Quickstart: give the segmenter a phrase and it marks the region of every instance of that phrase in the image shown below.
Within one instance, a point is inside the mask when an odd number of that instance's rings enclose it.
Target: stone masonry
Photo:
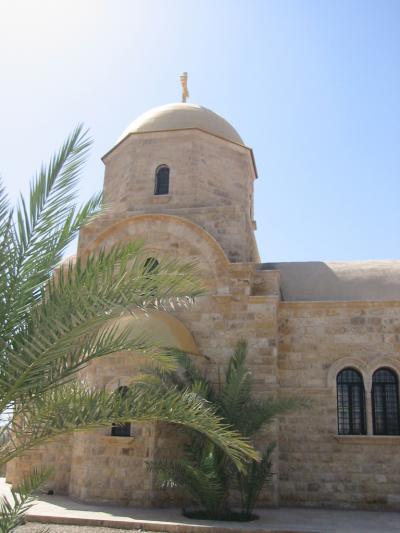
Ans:
[[[156,109],[147,131],[134,129],[103,157],[105,167],[104,196],[109,208],[106,214],[80,232],[78,256],[137,239],[145,241],[150,257],[178,257],[185,261],[195,261],[209,292],[190,308],[169,313],[154,313],[148,320],[147,326],[178,347],[196,354],[198,364],[215,380],[227,363],[239,339],[247,339],[249,346],[249,362],[258,396],[294,395],[312,400],[310,408],[283,416],[258,438],[260,446],[276,440],[273,483],[261,503],[265,505],[290,505],[400,509],[400,456],[397,452],[400,435],[372,435],[371,385],[373,372],[380,367],[389,367],[400,374],[400,277],[398,294],[383,298],[368,297],[368,290],[355,299],[351,297],[351,283],[341,299],[325,295],[323,282],[321,292],[310,299],[287,295],[287,286],[293,287],[282,275],[280,266],[261,264],[254,235],[253,204],[253,184],[257,174],[251,149],[224,136],[224,123],[211,121],[208,130],[192,125],[179,128],[180,115],[175,115],[172,129],[161,128]],[[176,504],[175,496],[159,490],[152,475],[146,467],[146,461],[171,453],[179,439],[176,429],[158,424],[138,424],[133,427],[131,437],[112,437],[109,429],[75,434],[32,451],[7,465],[7,480],[16,484],[32,466],[44,464],[56,467],[49,488],[84,501],[109,502],[140,506],[156,506]],[[368,435],[338,435],[336,387],[336,375],[346,367],[356,368],[364,377]],[[141,362],[141,357],[120,353],[90,364],[83,375],[91,384],[111,390],[132,382]],[[170,167],[169,194],[154,195],[154,176],[160,164]],[[325,268],[338,283],[340,276]],[[204,354],[211,362],[204,366]],[[218,123],[218,136],[213,128]]]

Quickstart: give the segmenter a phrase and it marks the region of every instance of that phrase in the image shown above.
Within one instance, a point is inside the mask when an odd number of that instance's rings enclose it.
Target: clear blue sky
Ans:
[[[95,142],[81,185],[82,199],[102,188],[103,166],[100,159],[124,129],[138,115],[152,107],[180,99],[179,73],[188,70],[191,101],[209,107],[231,122],[254,152],[259,173],[256,189],[257,239],[263,261],[340,260],[400,257],[400,2],[396,0],[259,0],[0,0],[0,171],[13,197],[25,188],[32,173],[45,161],[77,123],[83,121],[90,129]]]

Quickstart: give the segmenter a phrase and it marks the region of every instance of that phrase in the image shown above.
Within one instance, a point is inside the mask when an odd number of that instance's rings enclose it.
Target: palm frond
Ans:
[[[150,360],[166,368],[173,369],[176,365],[176,360],[141,333],[141,323],[135,328],[135,313],[161,308],[166,310],[170,305],[183,306],[189,305],[195,296],[202,292],[197,279],[196,269],[173,261],[161,262],[150,283],[143,273],[146,253],[141,243],[130,243],[122,247],[116,247],[107,252],[103,251],[97,256],[89,256],[84,264],[79,260],[64,267],[49,283],[41,302],[34,306],[25,325],[13,338],[13,345],[5,347],[0,362],[0,410],[26,393],[42,392],[71,377],[93,359],[118,351],[139,351],[148,355]],[[115,321],[124,315],[133,317],[128,326],[116,326]],[[174,285],[174,292],[169,286]]]
[[[211,383],[203,374],[192,360],[193,355],[174,348],[166,348],[166,353],[171,354],[180,367],[180,371],[168,376],[170,383],[173,379],[175,384],[183,389],[189,387],[196,394],[210,402],[215,402],[215,392]]]
[[[11,288],[10,281],[14,276],[15,265],[17,260],[16,250],[13,246],[14,242],[12,210],[9,203],[9,199],[4,187],[0,178],[0,269],[1,273],[0,280],[0,348],[7,343],[7,339],[3,334],[3,324],[7,324],[7,318],[10,310],[8,305]]]
[[[26,254],[31,255],[43,239],[63,222],[69,213],[71,204],[75,201],[77,192],[76,185],[91,143],[84,128],[80,124],[65,141],[58,153],[54,155],[46,169],[44,165],[31,184],[28,205],[22,196],[17,210],[18,238],[20,249]],[[25,263],[31,258],[27,257]]]
[[[9,223],[11,212],[9,199],[1,178],[0,176],[0,235],[3,239],[4,232]]]
[[[107,426],[113,423],[159,421],[167,422],[188,428],[206,436],[227,454],[240,470],[244,460],[258,459],[259,455],[250,444],[235,431],[221,421],[210,406],[189,391],[181,391],[175,388],[161,390],[156,386],[140,384],[134,384],[123,397],[103,391],[95,390],[76,382],[58,387],[43,394],[27,398],[21,406],[16,405],[15,415],[10,425],[14,433],[7,445],[0,449],[0,463],[6,462],[27,450],[60,435],[77,430],[86,430]]]
[[[223,415],[234,424],[236,424],[245,411],[244,407],[249,400],[250,402],[252,383],[250,370],[246,367],[247,345],[246,341],[242,340],[238,342],[234,353],[229,363],[225,383],[222,384],[219,399]]]
[[[160,459],[148,464],[149,469],[156,474],[158,483],[161,488],[174,488],[183,487],[187,495],[189,495],[195,504],[206,510],[210,516],[217,515],[222,505],[224,496],[224,490],[216,473],[214,457],[210,454],[203,459],[202,464],[196,464],[184,458],[175,460],[165,459]]]
[[[48,468],[41,470],[34,470],[26,477],[22,481],[17,487],[11,489],[10,500],[4,495],[0,502],[0,533],[10,533],[24,522],[23,515],[29,510],[33,503],[33,493],[42,486],[49,476],[51,472]]]
[[[272,397],[258,401],[252,400],[246,405],[246,409],[235,416],[235,427],[245,436],[250,437],[254,435],[266,425],[270,423],[280,415],[292,411],[308,407],[310,403],[301,398],[291,397],[279,397],[277,398]]]
[[[261,459],[247,461],[238,469],[224,450],[211,443],[206,434],[197,434],[190,432],[191,440],[184,446],[185,456],[180,462],[172,462],[168,459],[157,463],[162,482],[183,487],[192,497],[193,501],[201,506],[209,519],[229,515],[229,495],[236,482],[241,494],[244,515],[248,518],[262,490],[271,479],[271,455],[274,448],[274,443],[266,449]],[[246,341],[240,341],[228,365],[225,382],[215,387],[204,377],[187,354],[180,353],[176,354],[186,378],[186,382],[178,379],[178,387],[182,388],[184,383],[196,397],[205,400],[221,418],[225,422],[245,437],[252,437],[266,424],[282,413],[308,405],[304,400],[296,398],[268,398],[262,401],[253,399],[251,374],[246,365],[247,345]],[[218,514],[203,493],[203,489],[210,480],[210,476],[217,481],[219,489],[222,493],[221,503]],[[196,492],[196,480],[194,472],[205,477]],[[153,383],[169,381],[161,374]],[[210,472],[207,471],[207,464],[210,468]]]
[[[6,302],[4,315],[0,326],[1,338],[10,342],[32,304],[42,296],[42,290],[60,259],[66,247],[75,237],[80,226],[88,222],[99,212],[101,205],[101,196],[96,195],[76,211],[77,181],[90,144],[87,134],[79,125],[68,138],[58,153],[54,155],[48,167],[43,167],[31,184],[29,198],[27,202],[22,196],[16,211],[15,220],[8,218],[7,247],[1,246],[0,261],[8,266],[3,270]],[[4,193],[0,197],[1,210],[1,223],[5,220]]]
[[[242,502],[242,512],[246,518],[250,518],[253,509],[264,487],[268,485],[271,482],[273,474],[271,470],[272,468],[272,454],[276,444],[272,444],[265,449],[262,455],[261,461],[252,461],[246,465],[246,468],[242,471],[237,473],[238,483],[240,493]]]

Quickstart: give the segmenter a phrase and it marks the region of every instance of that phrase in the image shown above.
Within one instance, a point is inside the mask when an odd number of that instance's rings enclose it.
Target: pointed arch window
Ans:
[[[126,422],[121,424],[112,423],[111,432],[111,436],[122,437],[131,437],[131,422]],[[122,399],[125,397],[128,391],[128,387],[124,386],[119,386],[114,393],[120,395]]]
[[[400,435],[399,405],[399,396],[398,379],[396,373],[392,370],[388,368],[380,368],[373,373],[372,390],[373,431],[377,435]]]
[[[156,169],[155,182],[155,192],[154,190],[155,195],[162,195],[169,194],[169,178],[170,170],[167,165],[161,165]]]
[[[366,434],[365,407],[365,400],[364,385],[362,375],[356,370],[352,368],[345,368],[338,373],[337,378],[337,401],[338,433],[341,435],[353,435]]]

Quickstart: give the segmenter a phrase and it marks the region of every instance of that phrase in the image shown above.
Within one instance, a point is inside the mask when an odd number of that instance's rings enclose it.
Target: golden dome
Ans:
[[[233,142],[244,145],[243,141],[235,129],[222,117],[210,110],[197,104],[187,103],[175,103],[154,108],[141,115],[129,125],[118,140],[118,143],[131,133],[176,130],[196,128],[205,131]]]

